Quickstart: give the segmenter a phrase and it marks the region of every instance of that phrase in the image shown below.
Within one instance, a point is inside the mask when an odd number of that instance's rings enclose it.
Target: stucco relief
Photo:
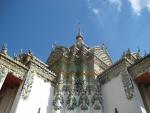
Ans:
[[[125,70],[121,72],[122,80],[124,88],[124,89],[127,99],[131,100],[133,98],[134,94],[134,88],[131,80],[129,74],[126,70]]]
[[[26,76],[24,84],[22,91],[21,97],[25,100],[27,100],[32,88],[32,86],[34,79],[35,74],[36,75],[35,71],[29,71]]]
[[[91,102],[92,100],[92,105],[94,110],[101,110],[102,112],[102,98],[100,94],[96,93],[93,95]]]
[[[79,105],[82,111],[83,110],[88,110],[90,103],[89,99],[86,93],[87,92],[83,92],[80,97],[79,100]]]
[[[64,100],[63,95],[61,93],[57,93],[54,98],[53,103],[54,110],[59,110],[63,108]]]
[[[74,110],[77,106],[77,101],[74,95],[70,93],[67,98],[66,105],[67,103],[67,109],[70,110]]]

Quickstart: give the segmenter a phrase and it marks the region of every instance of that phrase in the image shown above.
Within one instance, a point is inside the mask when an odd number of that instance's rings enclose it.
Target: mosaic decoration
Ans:
[[[72,110],[74,110],[77,106],[77,101],[75,97],[75,96],[70,93],[67,98],[67,102],[66,103],[67,109],[71,111]]]
[[[100,60],[100,56],[101,57],[105,58],[105,62],[107,59],[107,63],[111,64],[111,61],[107,53],[104,48],[101,47],[91,48],[85,44],[82,35],[79,33],[76,38],[76,43],[72,45],[72,46],[68,48],[61,46],[55,46],[48,60],[48,63],[55,73],[58,73],[56,80],[56,82],[54,96],[56,96],[60,93],[64,95],[64,99],[65,101],[63,110],[67,110],[66,109],[70,111],[76,109],[87,110],[93,107],[95,111],[96,110],[100,110],[102,109],[99,95],[93,95],[94,92],[97,92],[97,87],[95,87],[97,82],[96,80],[96,76],[100,74],[103,70],[104,69],[108,68],[108,66],[104,61]],[[54,97],[54,108],[58,108],[60,109],[62,107],[57,105],[56,103],[56,99]],[[62,99],[57,99],[57,100],[61,100]],[[93,98],[91,101],[91,97]],[[93,103],[90,102],[93,101]],[[58,109],[54,109],[57,110],[59,110]]]
[[[95,93],[92,98],[91,103],[92,101],[92,105],[95,111],[96,110],[102,110],[102,104],[101,106],[102,102],[102,99],[100,95],[101,94]]]
[[[88,110],[89,105],[90,103],[88,102],[90,102],[86,93],[84,93],[86,92],[82,93],[79,99],[79,105],[82,111],[83,110]]]
[[[63,96],[61,95],[63,94],[56,94],[53,101],[54,110],[59,110],[63,108],[64,100]]]

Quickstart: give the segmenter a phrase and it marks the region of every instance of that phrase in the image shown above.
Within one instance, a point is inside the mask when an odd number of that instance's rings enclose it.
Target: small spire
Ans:
[[[137,59],[140,59],[141,55],[140,57],[140,48],[138,48],[136,55]]]
[[[80,23],[78,23],[78,35],[81,35],[81,32]]]
[[[51,46],[52,50],[54,50],[55,46],[54,48],[54,44],[52,44],[52,48]]]
[[[131,52],[130,48],[128,48],[127,53],[127,54],[131,54]]]
[[[33,56],[33,54],[31,50],[29,50],[28,52],[28,56],[29,54],[32,58]]]
[[[146,57],[147,53],[144,49],[144,57],[145,55]]]
[[[20,54],[23,54],[23,49],[20,49]]]
[[[141,49],[140,51],[140,48],[138,48],[137,53],[140,53]]]
[[[14,55],[13,56],[15,60],[17,60],[17,56],[15,52],[14,51]]]
[[[123,58],[127,57],[126,56],[126,53],[124,51],[122,57]]]
[[[2,47],[1,53],[7,55],[7,50],[8,52],[7,45],[5,42]]]
[[[106,48],[104,43],[102,43],[102,49],[105,49]]]
[[[80,23],[78,23],[78,32],[76,38],[76,39],[81,38],[82,38],[83,41],[83,37],[81,32]]]

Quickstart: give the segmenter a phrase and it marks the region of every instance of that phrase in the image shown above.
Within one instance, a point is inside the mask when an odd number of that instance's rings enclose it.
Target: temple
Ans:
[[[124,52],[122,56],[117,62],[113,63],[111,58],[104,44],[100,46],[90,47],[84,42],[84,37],[79,29],[79,31],[77,34],[75,43],[70,47],[66,47],[59,45],[55,45],[52,50],[48,58],[46,64],[39,59],[30,51],[26,53],[21,52],[13,57],[8,55],[8,49],[6,44],[3,45],[0,54],[0,113],[150,113],[150,54],[140,55],[140,50],[134,53],[132,53],[130,49]]]

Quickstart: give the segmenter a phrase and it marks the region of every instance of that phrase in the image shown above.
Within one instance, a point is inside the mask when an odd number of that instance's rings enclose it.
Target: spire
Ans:
[[[78,33],[77,34],[76,39],[77,41],[80,37],[83,41],[83,37],[81,32],[80,23],[78,23]]]
[[[78,30],[78,35],[81,35],[81,29],[79,25]]]

